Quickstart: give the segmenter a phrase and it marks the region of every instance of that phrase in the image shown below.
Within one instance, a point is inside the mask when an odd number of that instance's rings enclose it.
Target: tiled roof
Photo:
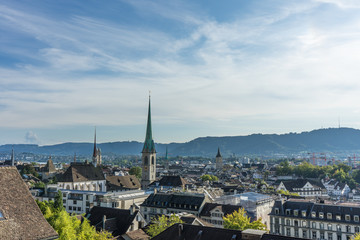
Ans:
[[[125,239],[138,240],[147,240],[151,238],[141,229],[139,229],[134,231],[128,232],[125,234],[127,238]]]
[[[83,162],[75,163],[73,162],[67,170],[61,175],[59,177],[58,181],[61,182],[80,182],[98,180],[105,180],[104,176],[100,168],[99,167],[95,167],[92,163]]]
[[[183,187],[188,183],[185,179],[180,176],[163,176],[159,181],[159,186],[166,186],[179,187]]]
[[[54,239],[58,236],[54,229],[50,226],[43,216],[35,201],[32,196],[17,170],[16,167],[0,167],[0,211],[4,218],[0,219],[0,239],[24,239],[28,240],[39,239]]]
[[[138,179],[133,175],[129,175],[125,176],[108,176],[106,177],[107,185],[107,190],[109,191],[121,189],[137,189],[141,188],[141,185]]]
[[[321,182],[321,181],[306,179],[298,179],[296,180],[292,180],[282,181],[282,182],[285,186],[288,191],[292,192],[294,188],[301,188],[305,186],[308,182],[313,186],[316,188],[317,188],[325,189],[324,185]]]

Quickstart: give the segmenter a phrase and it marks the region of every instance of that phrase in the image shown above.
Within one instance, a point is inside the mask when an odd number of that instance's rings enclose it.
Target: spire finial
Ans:
[[[152,138],[152,133],[151,116],[151,107],[150,94],[150,90],[149,92],[149,97],[148,114],[147,122],[146,135],[143,150],[142,152],[155,152],[155,148],[153,139]]]

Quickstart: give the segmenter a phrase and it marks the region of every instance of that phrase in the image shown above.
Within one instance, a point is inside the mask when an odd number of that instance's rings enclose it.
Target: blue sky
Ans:
[[[96,124],[99,142],[131,140],[143,141],[145,134],[148,93],[151,89],[152,100],[153,134],[156,142],[184,142],[200,136],[222,136],[245,135],[253,133],[281,133],[306,131],[323,127],[337,127],[339,118],[342,126],[360,128],[360,80],[360,0],[246,1],[136,1],[59,1],[45,0],[11,1],[0,1],[0,144],[11,143],[35,143],[43,145],[64,142],[91,142]]]

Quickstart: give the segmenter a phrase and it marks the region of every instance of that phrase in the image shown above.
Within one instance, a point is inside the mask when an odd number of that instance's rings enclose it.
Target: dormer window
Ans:
[[[286,209],[286,215],[290,215],[291,211],[290,209]]]
[[[324,213],[323,212],[319,212],[319,218],[322,219],[324,218]]]
[[[298,216],[298,210],[294,210],[294,216]]]
[[[341,220],[341,215],[336,215],[336,220],[340,220],[339,221]]]
[[[303,210],[302,213],[302,217],[306,217],[306,210]]]
[[[346,221],[350,221],[351,219],[350,215],[346,214],[348,215],[345,215],[345,219]]]
[[[354,220],[355,222],[359,222],[359,216],[358,215],[354,215]]]
[[[327,219],[332,219],[332,213],[327,213]]]
[[[275,214],[278,215],[279,215],[279,208],[275,208]]]
[[[316,218],[316,212],[314,211],[313,210],[311,214],[312,218]]]

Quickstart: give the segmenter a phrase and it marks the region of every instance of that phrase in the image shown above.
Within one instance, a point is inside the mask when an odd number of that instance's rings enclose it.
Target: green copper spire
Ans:
[[[167,161],[168,157],[168,148],[166,146],[166,153],[165,158]]]
[[[142,152],[155,152],[155,146],[154,142],[152,138],[152,134],[151,117],[151,112],[150,95],[149,97],[149,101],[148,114],[147,125],[146,136],[143,149]]]

